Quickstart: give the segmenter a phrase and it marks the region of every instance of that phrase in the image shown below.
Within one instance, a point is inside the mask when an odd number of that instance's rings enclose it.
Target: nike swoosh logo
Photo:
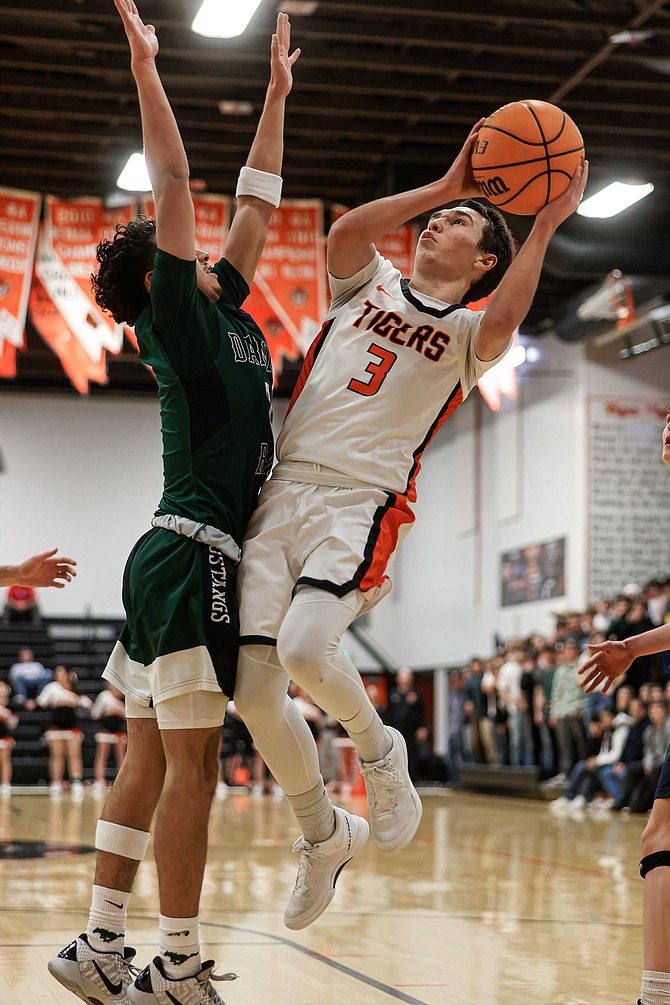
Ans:
[[[104,901],[120,910],[124,909],[123,908],[123,904],[118,904],[115,902],[108,900]]]
[[[111,995],[116,996],[120,995],[123,990],[123,986],[121,982],[117,984],[112,983],[94,959],[93,961],[94,967]],[[181,1005],[181,1003],[177,1004]]]
[[[164,992],[167,997],[175,1005],[184,1005],[184,1003],[173,996],[167,988]]]
[[[396,298],[385,290],[385,288],[381,285],[377,285],[376,290],[382,292],[391,298],[397,301],[397,298]]]

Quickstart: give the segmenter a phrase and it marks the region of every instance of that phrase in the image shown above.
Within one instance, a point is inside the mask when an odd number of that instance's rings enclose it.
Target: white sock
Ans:
[[[92,889],[92,899],[86,933],[89,943],[94,950],[101,952],[115,952],[123,954],[125,942],[125,930],[128,904],[130,897],[130,893],[94,885]]]
[[[650,971],[645,970],[642,975],[641,998],[640,998],[642,1005],[669,1005],[670,1001],[670,973]]]
[[[315,787],[306,792],[294,796],[286,795],[296,818],[301,827],[304,838],[311,843],[317,843],[327,839],[334,833],[335,827],[334,808],[326,791],[322,777]]]
[[[166,975],[173,979],[178,979],[193,976],[200,971],[202,964],[200,952],[199,925],[199,917],[187,919],[167,917],[159,914],[160,948],[159,954],[163,963]]]
[[[376,715],[368,728],[362,732],[358,733],[350,731],[346,722],[341,723],[347,731],[356,748],[357,753],[361,761],[365,763],[375,762],[384,759],[392,748],[393,743],[392,739],[378,715]]]

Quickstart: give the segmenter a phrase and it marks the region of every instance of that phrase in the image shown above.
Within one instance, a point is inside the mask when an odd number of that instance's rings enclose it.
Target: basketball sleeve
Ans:
[[[386,261],[376,249],[375,255],[369,263],[351,277],[345,278],[338,278],[329,273],[328,278],[332,297],[329,311],[339,308],[349,301],[359,290],[373,279],[377,273],[381,272]]]

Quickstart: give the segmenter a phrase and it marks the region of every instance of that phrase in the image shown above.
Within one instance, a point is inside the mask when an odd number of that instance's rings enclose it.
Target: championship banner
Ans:
[[[197,250],[205,251],[209,256],[210,263],[214,263],[223,257],[230,221],[230,201],[228,197],[216,195],[199,195],[191,193],[195,212],[195,245]],[[142,211],[147,217],[155,218],[155,204],[152,195],[141,198]]]
[[[118,324],[96,304],[89,279],[96,266],[95,250],[102,237],[111,233],[115,224],[128,221],[134,214],[134,199],[114,210],[106,210],[99,199],[85,198],[66,201],[47,196],[44,220],[40,231],[30,303],[31,320],[41,336],[58,356],[65,371],[79,392],[85,395],[90,379],[102,384],[107,382],[106,352],[120,353],[123,343],[123,326]]]
[[[276,383],[286,357],[294,362],[304,355],[316,335],[326,307],[322,259],[323,206],[319,200],[283,200],[279,208],[273,212],[265,247],[250,294],[243,306],[259,325],[267,340],[271,354]]]
[[[35,193],[0,188],[0,376],[10,378],[16,376],[16,350],[24,346],[24,334],[34,256],[38,232],[41,196]]]

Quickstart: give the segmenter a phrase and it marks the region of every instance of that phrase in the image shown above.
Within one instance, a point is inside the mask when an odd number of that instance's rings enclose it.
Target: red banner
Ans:
[[[16,350],[23,347],[25,324],[30,288],[30,284],[38,230],[41,196],[33,193],[0,188],[0,376],[10,378],[16,376]]]
[[[30,299],[30,313],[33,323],[41,336],[58,356],[73,385],[83,394],[88,392],[89,381],[107,382],[106,352],[120,353],[123,342],[123,326],[118,324],[96,304],[90,284],[90,277],[96,266],[95,251],[101,237],[111,234],[115,224],[129,220],[134,215],[134,202],[110,211],[106,211],[100,199],[80,199],[64,201],[48,196],[45,205],[45,218],[40,231],[33,284]]]
[[[230,213],[230,201],[226,196],[212,195],[199,195],[192,193],[192,197],[195,213],[195,241],[196,249],[205,251],[209,256],[210,262],[214,263],[223,257],[229,227]],[[142,211],[147,217],[155,218],[155,204],[152,196],[147,196],[142,199]]]
[[[270,349],[276,381],[283,367],[283,359],[297,360],[304,354],[316,334],[326,309],[324,280],[322,268],[322,241],[323,210],[321,201],[284,200],[272,216],[265,248],[258,267],[250,296],[244,305],[263,331]]]

